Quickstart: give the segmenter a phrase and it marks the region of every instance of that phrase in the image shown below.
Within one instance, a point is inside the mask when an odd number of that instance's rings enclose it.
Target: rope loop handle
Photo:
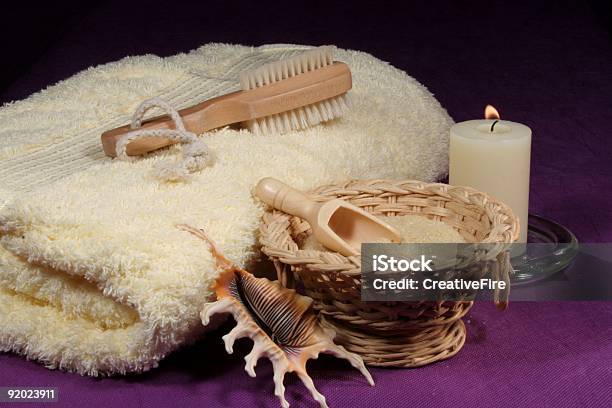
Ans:
[[[155,177],[163,181],[172,182],[185,181],[190,174],[201,170],[210,164],[211,155],[207,145],[194,133],[186,130],[182,119],[176,109],[163,99],[156,97],[143,101],[134,112],[130,126],[132,130],[120,138],[116,145],[117,158],[124,161],[135,161],[134,157],[127,155],[127,145],[134,140],[150,137],[163,137],[174,141],[183,145],[182,153],[183,159],[172,163],[165,162],[157,163],[154,172]],[[160,109],[171,118],[174,124],[175,129],[141,129],[144,114],[154,108]]]

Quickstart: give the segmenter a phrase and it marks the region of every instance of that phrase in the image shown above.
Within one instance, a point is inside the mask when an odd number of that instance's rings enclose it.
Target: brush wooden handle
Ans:
[[[186,129],[191,132],[198,134],[232,123],[235,118],[249,118],[249,104],[244,99],[242,90],[207,100],[191,107],[183,109],[178,112],[182,119]],[[161,137],[149,137],[132,141],[125,147],[128,155],[140,155],[171,145],[174,141]],[[108,156],[116,157],[116,145],[120,138],[132,130],[129,124],[103,133],[101,139],[104,151]],[[144,121],[139,129],[169,129],[174,128],[174,124],[169,116],[159,116]]]
[[[320,205],[306,196],[301,192],[274,178],[268,177],[259,181],[255,190],[256,195],[263,201],[274,208],[295,216],[301,217],[307,221],[312,225],[312,222],[316,220],[316,211]]]
[[[274,83],[246,91],[239,91],[217,97],[179,111],[187,130],[197,134],[228,125],[282,113],[341,95],[352,88],[352,80],[350,70],[347,65],[341,62],[335,62],[330,65]],[[135,140],[128,144],[126,149],[127,155],[140,155],[170,145],[173,141],[159,136]],[[116,157],[115,147],[119,139],[131,130],[129,124],[121,127],[104,132],[101,137],[104,152],[111,157]],[[144,121],[141,129],[156,129],[173,128],[173,123],[169,117],[163,116]]]

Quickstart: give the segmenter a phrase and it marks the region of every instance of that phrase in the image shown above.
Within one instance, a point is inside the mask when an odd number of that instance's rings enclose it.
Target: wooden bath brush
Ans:
[[[320,353],[327,353],[347,360],[365,376],[370,385],[374,385],[373,379],[367,370],[361,357],[335,344],[333,340],[336,334],[334,330],[322,327],[312,308],[312,299],[298,294],[293,290],[285,288],[277,281],[273,281],[263,278],[257,278],[247,271],[238,267],[225,257],[203,231],[184,225],[177,227],[191,233],[208,244],[219,273],[213,287],[217,300],[204,306],[201,315],[204,326],[208,325],[212,316],[216,314],[230,313],[238,324],[223,338],[227,353],[232,354],[235,340],[247,337],[253,341],[253,349],[245,358],[246,364],[245,369],[251,377],[255,377],[255,367],[260,357],[268,357],[273,365],[275,394],[279,398],[283,408],[290,407],[284,396],[285,388],[283,382],[286,373],[295,372],[322,408],[327,408],[326,398],[317,391],[306,369],[306,364],[309,359],[316,359]]]
[[[313,49],[288,59],[263,65],[251,71],[241,73],[240,78],[242,90],[213,98],[178,112],[188,132],[198,134],[232,124],[244,123],[255,133],[282,133],[290,130],[306,128],[341,116],[347,108],[346,93],[353,87],[350,68],[342,62],[332,61],[332,47],[326,46]],[[127,146],[126,153],[131,156],[143,154],[176,143],[165,137],[152,136],[131,141]],[[116,146],[120,138],[134,130],[130,124],[104,132],[101,137],[104,152],[113,158],[117,155]],[[139,130],[171,129],[175,126],[173,120],[168,116],[161,116],[144,121]]]
[[[327,248],[347,256],[355,256],[361,254],[361,243],[372,242],[400,242],[401,238],[400,233],[392,227],[371,214],[343,200],[335,199],[321,203],[310,199],[301,192],[274,178],[263,178],[256,187],[255,193],[262,201],[276,209],[304,219],[309,223],[317,240]]]

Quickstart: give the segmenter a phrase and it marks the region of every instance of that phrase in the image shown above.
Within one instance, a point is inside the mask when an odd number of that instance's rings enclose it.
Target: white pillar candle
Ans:
[[[518,242],[526,242],[527,232],[531,144],[531,129],[523,124],[504,120],[489,119],[467,121],[455,124],[450,130],[449,169],[449,183],[453,185],[469,186],[486,193],[508,205],[519,219],[520,231]],[[491,107],[487,107],[486,117],[499,117],[496,111],[489,113]]]

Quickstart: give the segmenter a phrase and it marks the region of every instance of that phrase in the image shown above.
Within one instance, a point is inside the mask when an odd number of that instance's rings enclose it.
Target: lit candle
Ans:
[[[455,124],[450,130],[449,169],[449,183],[453,185],[469,186],[486,193],[508,205],[519,219],[520,231],[518,242],[526,242],[527,232],[531,144],[531,129],[523,124],[499,119],[499,113],[489,104],[485,110],[485,119],[467,121]]]

